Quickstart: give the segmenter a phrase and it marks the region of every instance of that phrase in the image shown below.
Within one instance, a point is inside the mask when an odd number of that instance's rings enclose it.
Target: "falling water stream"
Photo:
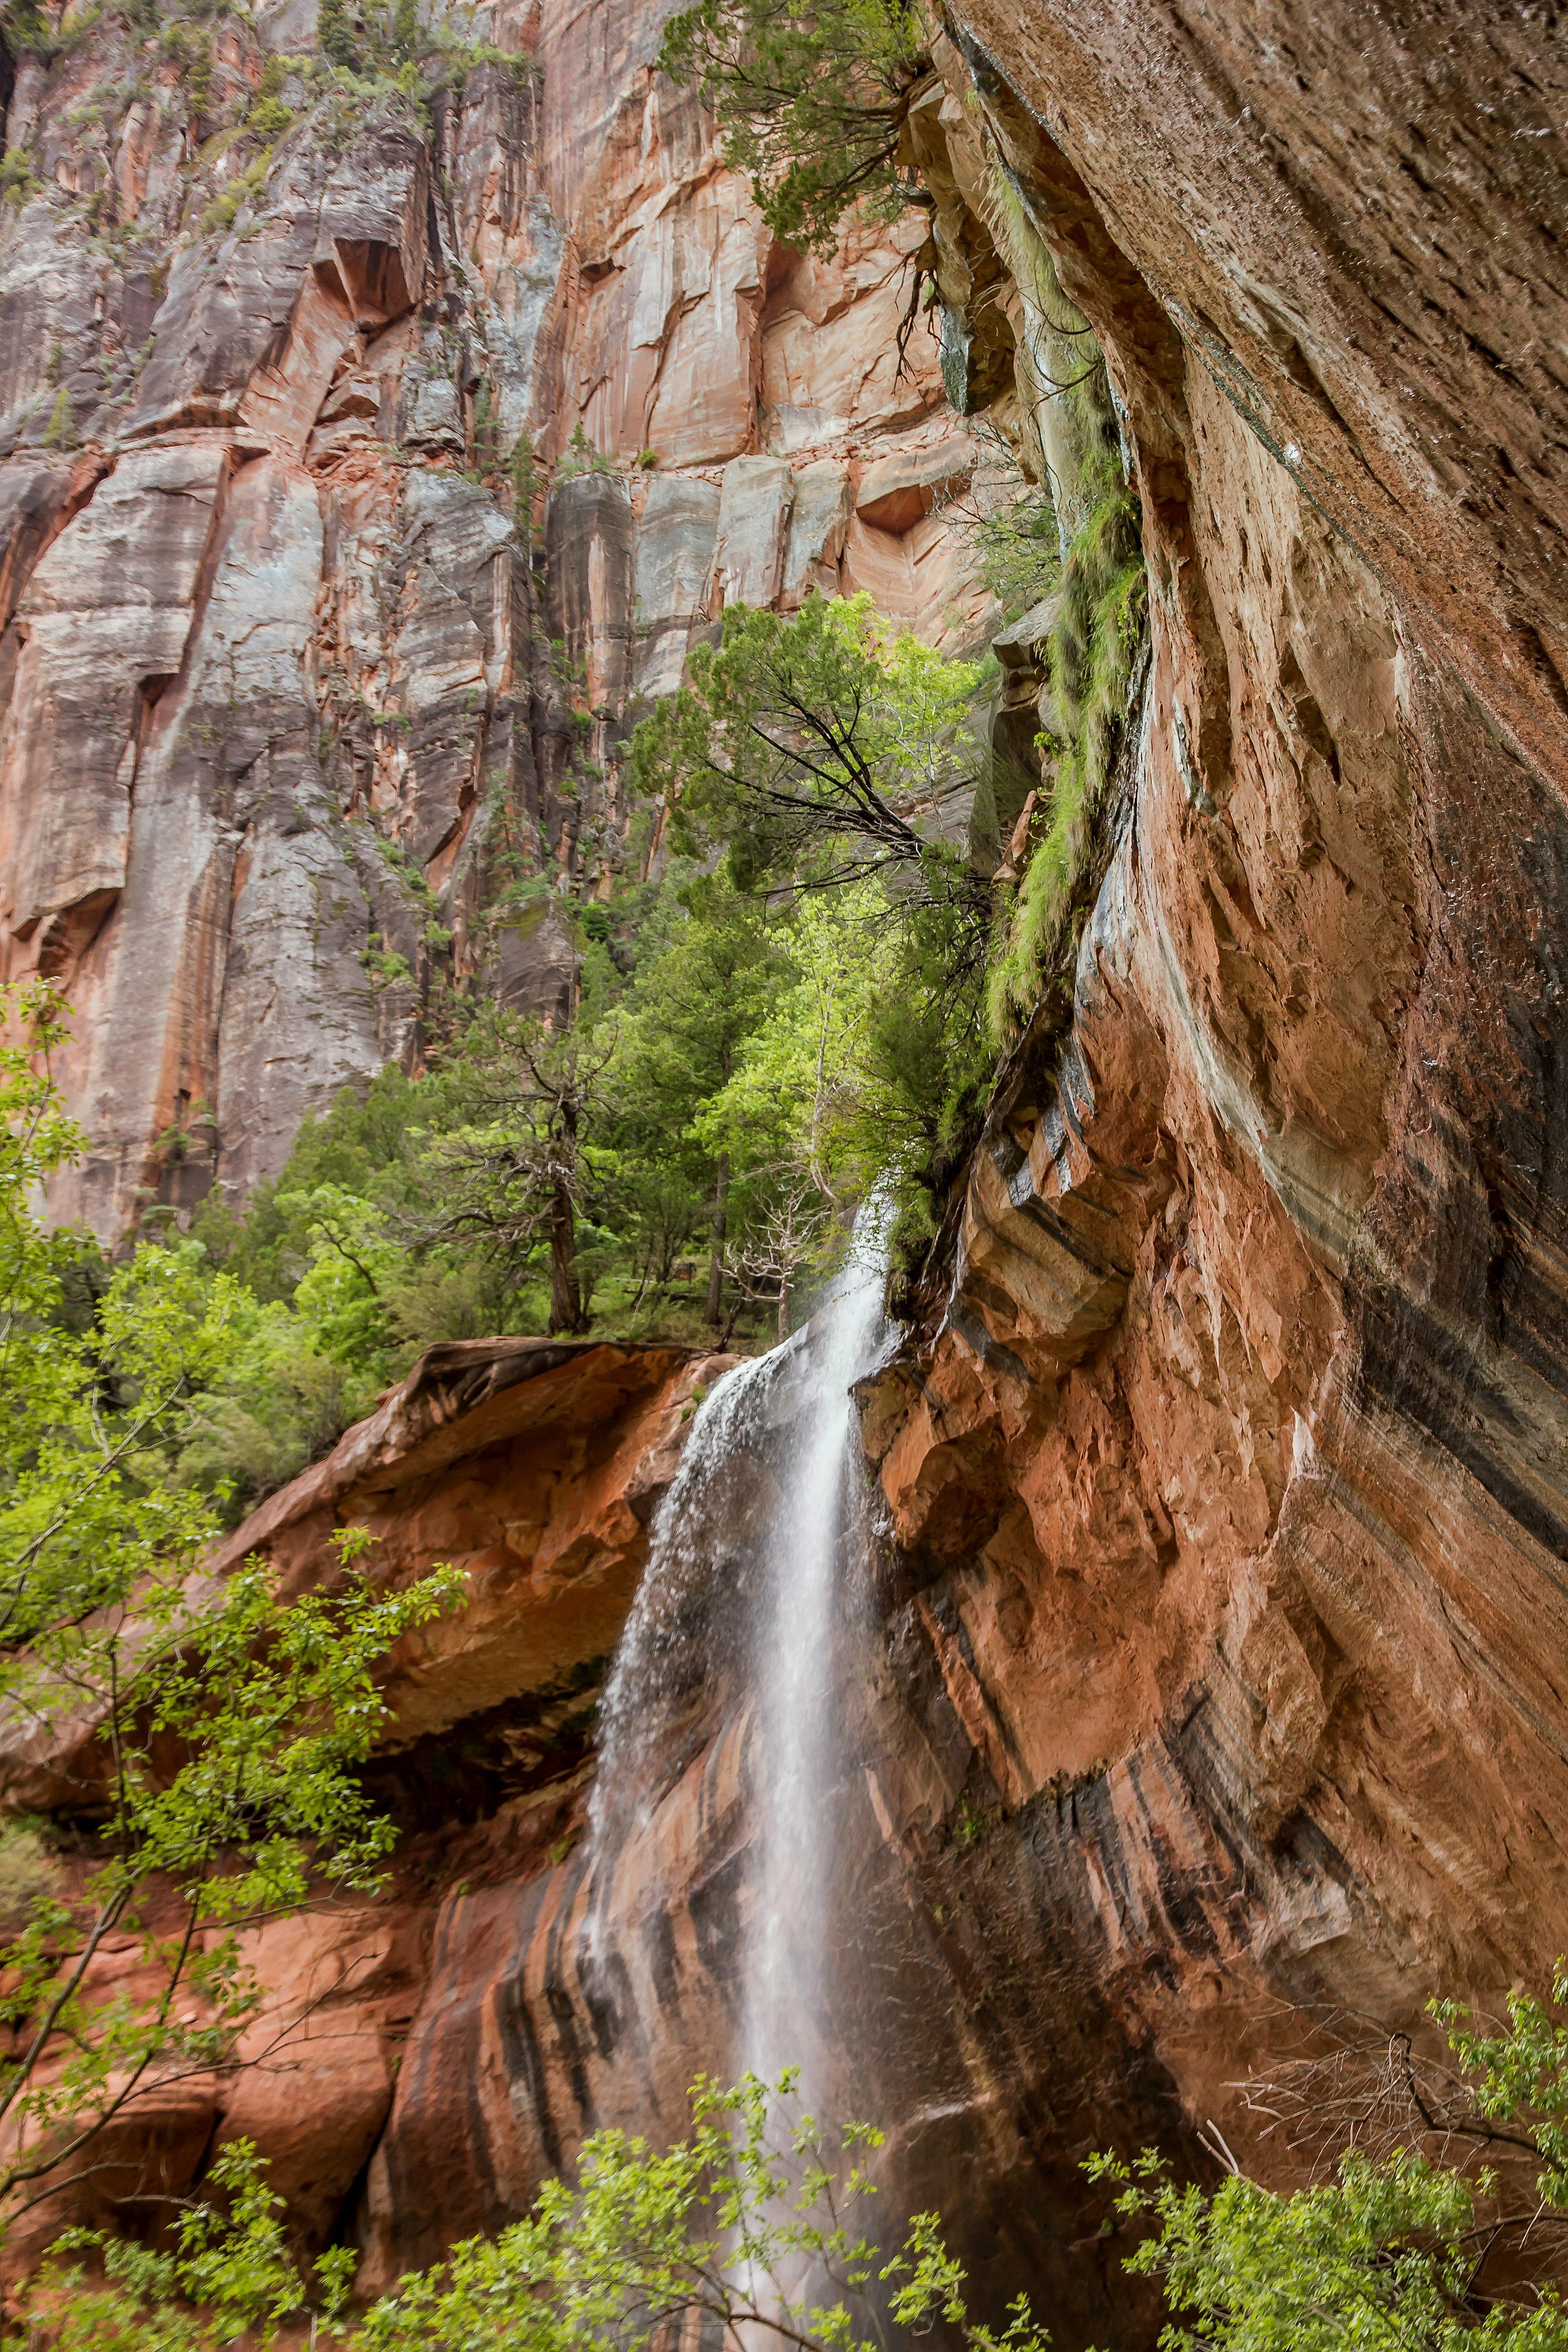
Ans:
[[[731,2064],[775,2076],[785,2064],[800,2064],[808,2099],[829,2000],[826,1931],[833,1882],[833,1794],[843,1767],[836,1685],[842,1665],[843,1580],[859,1558],[862,1520],[853,1382],[874,1365],[888,1333],[882,1309],[888,1213],[875,1198],[858,1216],[847,1262],[806,1328],[773,1354],[741,1364],[717,1382],[694,1418],[679,1471],[656,1517],[649,1559],[603,1703],[600,1765],[589,1820],[596,1848],[647,1820],[661,1792],[657,1773],[685,1696],[719,1663],[743,1676],[751,1708],[746,1764],[752,1847],[741,1962],[740,2034]],[[734,1605],[726,1624],[715,1596]]]
[[[826,2006],[825,1928],[832,1878],[832,1800],[842,1762],[838,1734],[842,1712],[836,1700],[840,1573],[860,1534],[858,1424],[850,1384],[872,1364],[884,1332],[885,1213],[874,1200],[858,1221],[849,1262],[813,1326],[809,1392],[784,1457],[780,1506],[766,1547],[756,1666],[752,1785],[758,1814],[759,1866],[743,1961],[743,2058],[748,2067],[773,2078],[785,2064],[802,2064],[807,2104],[813,2100],[813,2049]]]

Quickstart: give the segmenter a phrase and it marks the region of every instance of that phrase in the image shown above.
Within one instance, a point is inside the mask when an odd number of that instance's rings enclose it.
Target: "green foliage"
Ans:
[[[555,480],[563,480],[584,474],[615,475],[616,468],[613,460],[588,439],[581,417],[574,425],[564,455],[555,468]]]
[[[191,114],[196,118],[205,113],[211,95],[214,58],[212,35],[205,27],[199,27],[186,35],[185,50],[187,64],[184,88]]]
[[[361,954],[361,960],[374,986],[383,987],[411,984],[413,976],[406,960],[402,954],[381,944],[378,938],[373,937],[373,940]]]
[[[1016,373],[1031,468],[1047,486],[1037,489],[1009,465],[972,527],[984,578],[1011,613],[1055,596],[1047,640],[1054,721],[1038,740],[1047,756],[1044,801],[1007,941],[994,964],[987,993],[990,1030],[998,1045],[1009,1044],[1043,998],[1061,1008],[1068,1002],[1077,924],[1100,880],[1105,793],[1122,739],[1129,691],[1145,625],[1146,587],[1136,499],[1125,482],[1121,433],[1105,362],[1087,320],[1065,295],[1024,189],[997,159],[988,174],[983,208],[1019,296],[1022,315]]]
[[[1045,821],[1025,869],[1009,940],[991,969],[986,1002],[992,1031],[1000,1043],[1015,1034],[1050,985],[1070,988],[1070,960],[1076,946],[1071,925],[1093,880],[1089,852],[1125,725],[1130,685],[1146,620],[1146,584],[1136,500],[1117,478],[1106,489],[1068,547],[1049,644],[1050,677],[1060,734],[1045,748],[1056,756]]]
[[[948,856],[949,808],[973,772],[973,751],[965,725],[980,674],[977,666],[946,659],[906,632],[889,635],[868,595],[827,600],[813,592],[794,617],[733,604],[723,614],[721,644],[693,650],[689,685],[663,701],[634,734],[630,775],[638,791],[668,801],[678,842],[700,852],[723,842],[737,887],[749,890],[827,860],[811,880],[841,884],[906,869],[903,878],[915,887]]]
[[[776,1178],[763,1221],[773,1233],[771,1282],[817,1255],[850,1202],[885,1177],[893,1182],[906,1243],[930,1230],[928,1185],[937,1156],[971,1115],[989,1073],[979,1002],[992,920],[989,889],[961,845],[978,751],[968,725],[982,671],[883,628],[868,597],[830,601],[811,595],[795,618],[733,606],[724,614],[722,644],[693,653],[689,685],[663,702],[635,734],[630,772],[638,789],[666,801],[676,842],[702,856],[722,843],[731,887],[774,904],[787,927],[799,984],[781,996],[731,1081],[695,1123],[700,1138],[735,1155],[739,1169]]]
[[[1509,1997],[1510,2030],[1490,2036],[1466,2031],[1466,2011],[1450,2000],[1431,2005],[1464,2071],[1475,2078],[1470,2112],[1436,2119],[1445,2137],[1532,2149],[1542,2164],[1537,2196],[1515,2208],[1492,2170],[1469,2173],[1403,2147],[1380,2158],[1354,2147],[1341,2157],[1332,2182],[1279,2195],[1235,2169],[1215,2193],[1173,2181],[1165,2161],[1152,2149],[1130,2161],[1102,2152],[1085,2168],[1118,2188],[1117,2213],[1150,2231],[1125,2263],[1131,2273],[1161,2278],[1173,2317],[1159,2339],[1163,2352],[1331,2352],[1347,2345],[1394,2352],[1559,2352],[1568,2346],[1568,2308],[1557,2285],[1533,2280],[1521,2259],[1531,2235],[1568,2208],[1568,2029],[1539,2000],[1517,1990]],[[1568,2000],[1568,1975],[1558,1962],[1552,2001]]]
[[[1160,2275],[1177,2315],[1159,2339],[1169,2352],[1335,2352],[1347,2344],[1409,2352],[1507,2344],[1514,2352],[1543,2352],[1568,2344],[1568,2319],[1553,2296],[1528,2315],[1498,2305],[1483,2318],[1471,2306],[1476,2250],[1466,2243],[1476,2221],[1476,2188],[1455,2174],[1403,2149],[1381,2163],[1353,2152],[1342,2158],[1334,2183],[1279,2197],[1242,2176],[1229,2178],[1211,2198],[1194,2185],[1179,2188],[1162,2177],[1161,2160],[1147,2153],[1131,2167],[1100,2158],[1098,2176],[1126,2182],[1117,2208],[1126,2219],[1151,2218],[1158,2228],[1129,2258],[1129,2270]]]
[[[1552,2206],[1568,2211],[1568,2024],[1553,2019],[1546,2003],[1517,1988],[1507,1997],[1510,2025],[1507,2034],[1481,2035],[1468,2029],[1468,2011],[1451,2000],[1434,2004],[1433,2014],[1448,2031],[1450,2044],[1464,2072],[1480,2077],[1476,2102],[1480,2116],[1498,2126],[1527,2117],[1533,2145],[1544,2166],[1537,2184],[1542,2199]],[[1558,1959],[1550,1996],[1555,2007],[1568,2007],[1568,1963]]]
[[[1058,583],[1061,569],[1060,530],[1055,503],[1047,488],[1026,480],[1015,465],[1004,467],[1005,481],[989,485],[977,502],[978,509],[969,526],[969,536],[981,582],[1002,607],[1006,623],[1016,620],[1044,599]]]
[[[700,0],[672,17],[665,32],[658,66],[678,82],[692,86],[721,125],[728,166],[750,177],[756,201],[773,235],[801,250],[830,252],[845,209],[860,200],[878,216],[894,218],[910,201],[896,176],[899,147],[911,94],[931,69],[921,16],[907,0],[816,0],[816,5],[781,9],[767,0]]]
[[[1102,354],[1086,317],[1063,292],[1054,261],[1022,185],[998,156],[992,158],[980,200],[985,218],[1014,283],[1022,313],[1014,369],[1024,429],[1038,474],[1046,480],[1068,536],[1078,530],[1120,466],[1120,433]]]
[[[281,137],[292,125],[294,117],[282,94],[291,60],[275,54],[268,61],[263,70],[255,98],[247,116],[247,128],[269,143]]]
[[[613,1134],[617,1154],[611,1213],[638,1236],[636,1304],[668,1285],[675,1265],[701,1226],[708,1226],[710,1255],[721,1260],[742,1204],[731,1202],[727,1138],[700,1134],[698,1121],[732,1076],[793,968],[788,940],[756,902],[738,893],[722,874],[676,885],[667,916],[674,916],[663,941],[649,938],[638,986],[621,1001]]]
[[[204,207],[198,223],[199,232],[205,235],[224,230],[231,226],[245,205],[261,192],[272,162],[271,147],[263,147],[219,194]]]
[[[81,1784],[84,1826],[99,1854],[66,1879],[30,1824],[15,1824],[5,1841],[5,1900],[25,1916],[10,1938],[0,2000],[0,2117],[5,2127],[0,2199],[25,2202],[138,2099],[226,2064],[255,1999],[235,1937],[247,1922],[305,1902],[318,1887],[375,1885],[392,1833],[368,1806],[358,1771],[385,1716],[373,1670],[391,1643],[453,1601],[460,1580],[444,1571],[399,1594],[381,1594],[351,1563],[363,1545],[345,1538],[342,1588],[284,1604],[268,1572],[250,1562],[212,1593],[192,1574],[216,1528],[210,1508],[168,1468],[189,1430],[193,1396],[226,1364],[247,1304],[230,1276],[205,1273],[198,1245],[142,1244],[122,1265],[107,1265],[85,1234],[45,1228],[35,1203],[82,1147],[47,1075],[66,1032],[61,1006],[46,982],[5,991],[0,1089],[0,1703],[47,1726],[70,1721],[101,1750]],[[108,1937],[136,1960],[107,1994],[93,1971]]]
[[[0,8],[0,28],[12,56],[29,55],[47,66],[68,45],[61,31],[34,0],[5,0]]]
[[[318,47],[321,54],[334,66],[351,72],[360,71],[362,59],[354,14],[347,0],[320,0],[317,30]]]
[[[5,149],[0,163],[0,201],[17,209],[25,205],[33,195],[40,192],[43,184],[32,171],[30,159],[26,151],[18,148]]]
[[[58,391],[48,425],[43,437],[43,446],[47,448],[70,447],[72,439],[71,427],[71,403],[68,387],[62,384]]]
[[[479,1236],[490,1261],[515,1278],[543,1247],[548,1252],[551,1294],[547,1328],[552,1333],[584,1328],[585,1316],[577,1256],[579,1219],[590,1213],[604,1158],[596,1134],[605,1099],[608,1070],[619,1041],[613,1020],[595,1031],[578,1022],[552,1031],[537,1019],[482,1006],[466,1041],[458,1098],[468,1115],[460,1127],[434,1144],[429,1162],[430,1181],[441,1199],[429,1228],[434,1236]]]
[[[852,2123],[833,2136],[795,2108],[792,2074],[772,2086],[750,2075],[731,2090],[700,2077],[690,2091],[692,2129],[662,2151],[616,2129],[595,2132],[582,2148],[574,2181],[547,2180],[529,2214],[491,2239],[462,2242],[436,2268],[405,2277],[356,2325],[340,2318],[352,2258],[340,2252],[316,2264],[325,2273],[310,2339],[362,2352],[581,2352],[593,2346],[642,2352],[701,2333],[720,2342],[786,2342],[805,2352],[872,2352],[889,2341],[875,2307],[882,2303],[903,2340],[918,2342],[940,2322],[968,2352],[1044,2352],[1048,2341],[1020,2296],[999,2334],[970,2313],[965,2269],[947,2249],[937,2213],[916,2214],[899,2249],[886,2258],[862,2224],[875,2189],[862,2160],[884,2145],[879,2129]],[[253,2327],[262,2352],[311,2301],[278,2226],[279,2205],[246,2142],[224,2149],[212,2177],[225,2208],[205,2201],[176,2222],[174,2252],[162,2256],[80,2231],[62,2242],[60,2254],[93,2248],[107,2256],[108,2287],[94,2289],[58,2266],[32,2295],[30,2317],[60,2327],[62,2352],[205,2352]],[[202,2325],[177,2307],[177,2295],[205,2304],[212,2320]]]
[[[247,2139],[222,2145],[206,2172],[200,2199],[184,2206],[173,2221],[173,2250],[162,2252],[96,2230],[72,2229],[55,2242],[47,2269],[30,2293],[30,2315],[58,2352],[203,2352],[262,2329],[272,2342],[274,2329],[312,2307],[312,2321],[332,2323],[342,2311],[356,2260],[348,2249],[331,2249],[314,2264],[320,2293],[313,2300],[290,2252],[282,2222],[284,2200],[267,2185],[265,2166]],[[82,2267],[66,2257],[93,2255],[102,2268],[101,2284],[88,2285]],[[201,2305],[207,2316],[199,2320],[191,2305]]]
[[[416,0],[393,0],[390,44],[393,56],[399,63],[411,62],[417,57],[419,32]]]

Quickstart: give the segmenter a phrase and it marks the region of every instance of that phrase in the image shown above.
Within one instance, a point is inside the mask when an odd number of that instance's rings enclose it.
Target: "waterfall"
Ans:
[[[615,1841],[645,1826],[684,1758],[682,1730],[702,1737],[701,1696],[726,1672],[745,1694],[749,1711],[746,1772],[751,1851],[742,1948],[738,2041],[730,2065],[773,2074],[799,2063],[808,2087],[828,1995],[825,1936],[834,1882],[834,1790],[844,1770],[835,1686],[844,1670],[845,1572],[860,1559],[863,1516],[852,1383],[873,1366],[888,1331],[882,1310],[889,1210],[878,1196],[858,1216],[847,1261],[808,1325],[782,1347],[725,1373],[697,1410],[679,1471],[654,1519],[649,1561],[621,1641],[601,1711],[600,1766],[590,1807],[590,1839],[595,1853],[613,1862]]]
[[[841,1569],[861,1537],[858,1422],[849,1385],[872,1364],[882,1332],[888,1213],[875,1198],[858,1218],[848,1264],[813,1325],[809,1383],[805,1407],[790,1432],[781,1479],[781,1503],[766,1548],[754,1669],[755,1719],[751,1777],[757,1818],[758,1866],[743,1956],[742,2059],[748,2067],[772,2077],[789,2063],[801,2063],[807,2103],[811,2104],[816,2032],[826,2007],[825,1933],[833,1877],[833,1799],[842,1769],[835,1687],[842,1657]]]
[[[733,1472],[756,1418],[759,1395],[771,1382],[776,1360],[766,1356],[742,1362],[722,1376],[698,1407],[677,1475],[654,1517],[649,1558],[617,1649],[599,1713],[599,1768],[589,1803],[590,1843],[597,1853],[611,1839],[646,1826],[661,1790],[654,1776],[681,1699],[710,1662],[700,1631],[694,1641],[692,1619],[707,1599],[725,1536],[733,1533]]]

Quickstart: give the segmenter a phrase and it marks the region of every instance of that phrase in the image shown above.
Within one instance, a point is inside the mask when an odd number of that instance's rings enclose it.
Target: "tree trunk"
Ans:
[[[550,1219],[552,1297],[548,1328],[551,1336],[560,1332],[577,1332],[582,1327],[583,1318],[575,1260],[574,1217],[571,1196],[563,1185],[556,1186]]]
[[[721,1322],[726,1224],[727,1198],[730,1180],[730,1162],[727,1150],[719,1153],[717,1163],[715,1209],[710,1229],[710,1254],[705,1320],[712,1327]]]
[[[777,1316],[777,1338],[781,1342],[790,1335],[790,1286],[788,1271],[781,1270],[779,1280],[779,1288]]]

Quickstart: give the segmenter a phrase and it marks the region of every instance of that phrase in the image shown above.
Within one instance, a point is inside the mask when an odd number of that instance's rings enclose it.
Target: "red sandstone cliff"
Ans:
[[[972,633],[981,608],[921,477],[921,454],[953,433],[929,338],[897,365],[910,231],[852,231],[830,262],[775,249],[692,100],[652,75],[660,14],[620,2],[570,11],[500,4],[454,18],[447,37],[498,46],[515,64],[455,62],[427,123],[396,89],[365,101],[286,73],[279,96],[258,99],[268,61],[309,48],[314,12],[294,5],[216,19],[205,93],[174,42],[108,11],[47,68],[23,58],[5,116],[8,150],[30,164],[0,227],[0,970],[58,973],[79,1018],[62,1078],[92,1150],[64,1206],[111,1237],[153,1196],[185,1211],[216,1180],[235,1199],[281,1164],[301,1116],[392,1056],[413,1062],[434,971],[475,975],[511,1003],[552,1003],[573,950],[549,904],[504,904],[506,882],[551,856],[589,889],[626,855],[614,753],[727,598],[791,605],[810,584],[860,588],[932,635]],[[252,125],[265,105],[292,110],[267,149]],[[196,1139],[182,1157],[158,1146],[171,1129]]]
[[[855,1891],[841,2020],[885,2113],[900,2192],[942,2197],[995,2284],[1047,2283],[1064,2343],[1110,2325],[1116,2249],[1075,2174],[1087,2147],[1203,2119],[1247,2144],[1233,2084],[1300,2032],[1292,2009],[1407,2023],[1435,1990],[1539,1979],[1565,1944],[1563,878],[1568,852],[1561,53],[1538,18],[965,0],[922,136],[959,208],[989,147],[1025,196],[1064,284],[1104,340],[1142,497],[1153,589],[1150,670],[1069,1021],[1024,1037],[931,1273],[924,1323],[864,1400],[890,1520],[874,1664],[846,1694],[867,1759],[839,1832]],[[781,283],[690,115],[648,85],[652,27],[599,8],[540,22],[542,92],[478,78],[440,136],[462,228],[412,201],[426,163],[394,124],[321,173],[291,226],[202,261],[201,299],[257,322],[224,334],[175,313],[123,429],[113,470],[39,449],[10,459],[20,554],[16,713],[64,690],[50,647],[89,623],[105,716],[7,736],[6,823],[39,805],[41,745],[63,745],[58,794],[129,793],[122,856],[111,827],[51,831],[23,943],[62,958],[105,1037],[119,1108],[86,1069],[102,1206],[144,1179],[146,1144],[180,1090],[214,1092],[237,1180],[275,1157],[300,1105],[396,1045],[416,1012],[353,961],[373,888],[343,820],[362,804],[419,845],[454,916],[461,952],[539,985],[538,941],[483,932],[479,870],[489,767],[531,822],[563,821],[549,794],[552,702],[537,665],[525,716],[517,654],[556,596],[595,686],[618,715],[700,627],[714,590],[787,594],[795,525],[821,491],[821,548],[893,562],[831,470],[910,420],[875,365],[890,304],[887,255]],[[243,2077],[227,2128],[251,2128],[277,2162],[307,2231],[337,2226],[364,2245],[370,2276],[523,2203],[592,2122],[669,2119],[684,2079],[721,2040],[746,1896],[745,1694],[714,1683],[689,1723],[685,1769],[652,1828],[590,1885],[574,1829],[588,1759],[567,1719],[626,1601],[691,1370],[608,1349],[431,1414],[409,1404],[270,1507],[253,1537],[307,1573],[332,1514],[368,1516],[409,1570],[456,1549],[483,1563],[485,1600],[438,1655],[409,1660],[405,1743],[385,1761],[408,1830],[396,1899],[372,1916],[276,1930],[279,2004],[312,2009],[300,2074]],[[553,504],[544,587],[504,546],[501,506],[453,464],[471,426],[459,351],[507,335],[517,421],[628,452],[647,437],[680,466],[642,487],[592,473]],[[76,256],[59,259],[51,215],[12,229],[12,301],[65,305],[14,340],[36,377],[51,335],[102,320]],[[460,324],[409,310],[307,364],[313,305],[345,336],[372,247],[379,290],[440,267],[466,291]],[[191,698],[232,689],[255,707],[221,787]],[[157,526],[157,595],[121,607],[113,532]],[[284,908],[310,950],[253,995]],[[189,2173],[213,2113],[170,2120],[170,2176]],[[335,687],[363,678],[364,708],[322,756]],[[931,527],[900,540],[910,583],[942,557]],[[295,400],[300,422],[262,430],[247,400]],[[171,271],[165,300],[195,306],[198,262]],[[477,694],[484,720],[457,759],[455,713]],[[369,721],[398,682],[411,732]]]

